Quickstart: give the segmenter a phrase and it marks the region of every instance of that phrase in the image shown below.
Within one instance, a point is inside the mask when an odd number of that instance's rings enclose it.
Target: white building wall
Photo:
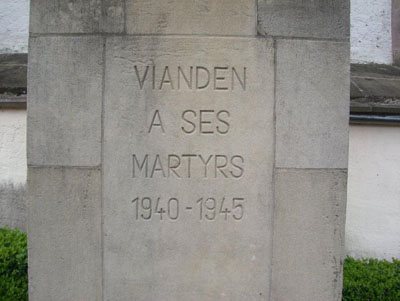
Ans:
[[[0,53],[24,53],[28,52],[28,38],[29,16],[29,0],[0,0]]]
[[[391,4],[392,0],[351,0],[351,58],[353,63],[373,63],[392,64],[392,59],[391,17]],[[0,0],[0,53],[28,52],[29,0]]]
[[[351,125],[350,131],[349,173],[348,184],[348,197],[346,229],[346,250],[348,254],[357,257],[372,257],[389,259],[393,257],[400,258],[400,126],[373,126]]]
[[[391,64],[393,60],[392,55],[391,11],[392,0],[351,0],[351,57],[352,63],[368,63]]]
[[[346,245],[347,253],[357,257],[400,258],[400,127],[358,126],[350,126],[350,147],[347,222],[346,227]],[[5,224],[25,229],[24,193],[26,178],[26,110],[0,110],[0,220]],[[391,0],[351,0],[351,54],[353,63],[381,63],[390,64],[392,60],[391,23]],[[0,0],[0,53],[28,52],[28,34],[29,0]]]
[[[20,110],[0,109],[0,183],[11,182],[15,184],[25,184],[26,180],[27,165],[26,154],[26,110]]]
[[[6,225],[12,228],[18,228],[26,232],[26,216],[27,218],[25,195],[25,188],[27,167],[26,152],[26,110],[0,109],[0,227]]]

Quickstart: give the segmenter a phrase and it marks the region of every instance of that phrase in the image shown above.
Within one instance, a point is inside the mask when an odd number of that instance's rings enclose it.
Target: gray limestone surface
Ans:
[[[102,79],[103,65],[102,49],[103,41],[100,37],[89,36],[87,37],[43,37],[31,38],[30,43],[29,64],[28,74],[29,78],[28,87],[29,91],[28,124],[28,165],[92,166],[98,166],[100,162],[101,140]]]
[[[348,40],[350,35],[350,0],[304,0],[300,1],[294,0],[258,0],[258,32],[262,35],[270,36],[287,37],[314,38]]]
[[[153,300],[340,300],[346,189],[349,81],[348,0],[330,1],[221,0],[215,1],[96,0],[86,1],[37,0],[31,2],[31,18],[28,90],[28,216],[30,300]]]
[[[276,158],[276,166],[282,168],[347,168],[348,146],[349,98],[349,44],[345,42],[311,41],[297,40],[278,40],[277,45],[277,71],[276,94],[277,99],[276,114],[276,133],[277,137]]]
[[[271,300],[278,301],[294,300],[298,301],[321,300],[341,300],[342,278],[342,269],[344,257],[344,241],[345,207],[347,172],[340,170],[309,170],[277,169],[275,177],[275,201],[273,251],[273,272]]]
[[[264,39],[202,38],[116,37],[108,39],[106,47],[106,61],[103,174],[104,210],[104,298],[109,301],[119,294],[119,300],[216,300],[223,298],[230,300],[263,300],[269,293],[271,249],[272,182],[274,141],[273,128],[274,86],[274,52],[272,41]]]
[[[130,34],[157,34],[224,35],[233,36],[237,35],[254,36],[256,32],[256,19],[257,15],[256,6],[256,0],[213,0],[191,1],[189,6],[187,0],[172,0],[168,1],[148,0],[126,0],[126,31]]]
[[[29,273],[29,300],[58,300],[62,301],[81,300],[101,300],[102,291],[101,284],[102,263],[101,250],[101,172],[97,170],[74,169],[68,168],[29,168],[28,173],[28,239]]]
[[[32,34],[51,33],[95,33],[104,32],[119,33],[124,31],[124,0],[77,0],[73,1],[57,0],[32,0],[30,8],[30,31]]]
[[[43,0],[31,1],[30,14],[30,32],[35,33],[49,33],[76,32],[80,33],[89,32],[94,32],[98,31],[102,12],[102,0],[81,1]]]

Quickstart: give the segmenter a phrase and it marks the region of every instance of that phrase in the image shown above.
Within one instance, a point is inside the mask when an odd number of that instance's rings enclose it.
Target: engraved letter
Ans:
[[[220,126],[217,126],[216,128],[218,133],[223,134],[227,134],[230,128],[230,124],[226,120],[222,119],[221,115],[226,114],[228,118],[229,116],[230,118],[230,113],[228,111],[222,110],[217,113],[217,119],[222,123],[226,125],[226,129],[221,129]]]
[[[140,165],[137,159],[135,154],[133,154],[133,178],[137,177],[136,176],[135,170],[135,163],[138,167],[140,172],[142,171],[143,167],[145,167],[145,176],[147,179],[148,175],[148,155],[146,154],[144,158],[142,163]]]
[[[181,128],[184,133],[188,134],[192,134],[195,130],[196,127],[194,123],[187,119],[187,117],[188,113],[192,113],[194,116],[195,117],[197,116],[195,111],[189,110],[187,110],[182,113],[182,119],[188,123],[192,126],[192,129],[186,129],[183,125]]]
[[[153,167],[151,174],[151,176],[149,177],[153,178],[153,176],[156,171],[161,172],[163,177],[165,177],[165,173],[163,168],[162,165],[160,158],[161,157],[157,154],[154,162]]]
[[[174,90],[173,82],[171,80],[170,71],[169,73],[169,68],[167,65],[164,70],[164,71],[160,85],[160,87],[159,89],[161,90],[165,82],[165,84],[170,84],[172,90],[173,88]],[[168,77],[168,79],[165,78]]]
[[[227,68],[229,67],[214,67],[214,89],[217,90],[228,90],[228,87],[224,86],[218,86],[218,81],[225,81],[226,77],[223,75],[218,75],[218,71],[221,71],[221,73],[229,69]]]
[[[160,127],[163,134],[164,133],[165,133],[161,119],[160,115],[158,110],[156,110],[153,116],[150,127],[148,133],[151,133],[153,127]],[[157,122],[156,120],[157,118]]]
[[[207,170],[208,170],[207,166],[211,160],[211,159],[213,156],[214,155],[210,155],[206,161],[203,158],[199,153],[199,157],[202,162],[204,165],[204,177],[207,178]]]
[[[146,68],[145,72],[143,76],[143,78],[140,78],[139,72],[137,66],[135,65],[134,67],[137,78],[139,83],[140,89],[143,89],[144,83],[146,79],[148,73],[149,67],[150,66],[146,66]]]
[[[156,67],[154,64],[152,70],[152,76],[153,74],[152,79],[152,89],[155,90],[155,77]]]
[[[217,179],[218,174],[217,172],[218,170],[223,174],[225,178],[229,178],[228,177],[223,170],[227,165],[228,164],[228,160],[226,156],[224,155],[215,155],[215,176]],[[218,159],[220,158],[223,159],[224,163],[218,163]]]
[[[234,77],[236,76],[239,82],[242,87],[243,90],[246,90],[246,67],[243,68],[243,79],[240,79],[240,78],[235,68],[233,66],[232,71],[232,90],[234,90]]]
[[[174,170],[177,168],[179,168],[181,161],[179,156],[172,154],[170,155],[168,155],[168,178],[170,175],[172,170],[172,172],[178,177],[176,178],[181,178],[177,172]],[[173,166],[172,159],[175,158],[177,163],[174,165]]]
[[[183,154],[182,157],[187,157],[188,159],[188,178],[191,178],[191,159],[192,157],[196,157],[196,155],[192,154]]]
[[[199,66],[197,66],[196,69],[196,89],[201,90],[201,89],[205,89],[208,87],[210,80],[210,73],[207,68]],[[207,76],[204,84],[202,85],[200,85],[199,80],[200,82],[199,76],[200,78],[200,71],[202,70],[204,74],[205,71],[206,76]]]
[[[244,170],[242,166],[238,165],[238,163],[235,164],[234,160],[241,161],[242,165],[244,162],[244,158],[242,156],[236,155],[231,158],[231,162],[232,166],[233,166],[240,171],[236,174],[232,171],[230,171],[231,175],[235,178],[239,178],[243,176]]]
[[[178,89],[180,89],[180,82],[181,74],[189,89],[192,89],[192,82],[193,68],[191,65],[190,70],[190,77],[189,81],[188,79],[185,75],[181,67],[179,65],[178,70]]]
[[[211,134],[215,133],[211,130],[209,130],[203,129],[204,124],[205,125],[207,125],[213,123],[209,120],[204,120],[204,115],[208,113],[209,114],[214,112],[214,110],[200,110],[200,127],[199,129],[200,133],[205,134]]]

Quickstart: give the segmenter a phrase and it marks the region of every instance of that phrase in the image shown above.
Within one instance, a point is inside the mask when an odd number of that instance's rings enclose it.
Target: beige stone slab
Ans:
[[[123,0],[77,0],[73,1],[57,0],[36,0],[31,1],[30,12],[30,32],[35,33],[88,33],[109,32],[118,33],[123,31],[124,27],[124,5]]]
[[[101,251],[101,172],[97,170],[74,169],[30,168],[28,174],[28,225],[29,269],[29,300],[35,301],[60,300],[101,300],[102,296],[101,277],[102,270]]]
[[[101,110],[102,104],[103,40],[99,37],[91,37],[50,37],[30,38],[28,96],[28,165],[35,165],[94,166],[100,165],[101,139]]]
[[[266,300],[269,294],[272,228],[272,183],[274,140],[273,124],[274,84],[274,50],[271,40],[251,38],[206,38],[117,37],[107,39],[106,64],[104,159],[104,300]],[[153,65],[156,69],[153,85]]]
[[[298,37],[315,38],[340,39],[348,39],[350,35],[350,0],[305,0],[301,1],[285,0],[258,0],[258,32],[263,35],[272,36]]]
[[[341,300],[343,255],[344,243],[344,234],[346,199],[346,187],[347,175],[346,171],[314,170],[278,170],[275,177],[275,197],[274,234],[272,288],[271,300],[278,301],[294,300],[298,301],[321,300],[328,301]]]
[[[147,0],[126,0],[126,27],[127,33],[134,34],[180,34],[221,35],[237,36],[238,35],[246,35],[255,36],[257,19],[256,10],[256,0],[206,0],[198,1],[176,0],[169,1]]]
[[[284,168],[347,168],[348,146],[349,94],[349,43],[296,40],[278,40],[277,45],[276,130],[277,140],[276,153],[276,166]]]

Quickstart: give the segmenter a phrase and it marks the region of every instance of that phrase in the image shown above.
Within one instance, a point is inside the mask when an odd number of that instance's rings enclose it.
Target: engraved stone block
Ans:
[[[276,166],[284,168],[347,168],[348,144],[349,94],[349,44],[344,42],[332,42],[293,40],[277,40],[277,80],[276,95],[277,99],[276,112],[276,130],[277,134],[276,159]]]
[[[124,28],[124,7],[123,0],[77,0],[73,1],[59,0],[35,0],[31,1],[30,16],[30,32],[35,33],[86,33],[109,32],[122,32]]]
[[[257,12],[256,14],[256,0],[205,0],[199,1],[175,0],[169,1],[147,0],[126,0],[127,17],[126,24],[127,33],[134,34],[189,34],[212,35],[249,35],[254,36],[256,33]]]
[[[28,164],[33,165],[93,166],[100,165],[101,135],[102,79],[103,65],[102,58],[103,40],[99,37],[91,37],[49,37],[31,38],[29,58],[29,80],[28,84],[29,92],[28,119]]]
[[[258,0],[258,32],[263,35],[272,36],[300,37],[315,38],[348,39],[350,35],[350,0],[305,0],[301,1],[287,0]]]
[[[35,301],[50,300],[101,300],[101,266],[101,172],[97,170],[55,168],[30,168],[28,174],[28,207],[29,284],[30,296],[29,300]]]
[[[343,257],[346,189],[347,173],[343,171],[315,170],[278,170],[275,177],[275,198],[273,267],[272,280],[272,291],[271,300],[277,301],[296,300],[302,301],[315,300],[340,300],[342,281],[341,273]]]
[[[267,298],[269,291],[272,224],[272,183],[274,140],[273,126],[274,82],[274,50],[271,40],[248,38],[228,38],[114,37],[107,40],[106,51],[104,163],[104,299],[113,300],[117,295],[119,300],[218,300],[224,298],[228,300],[255,300]]]

